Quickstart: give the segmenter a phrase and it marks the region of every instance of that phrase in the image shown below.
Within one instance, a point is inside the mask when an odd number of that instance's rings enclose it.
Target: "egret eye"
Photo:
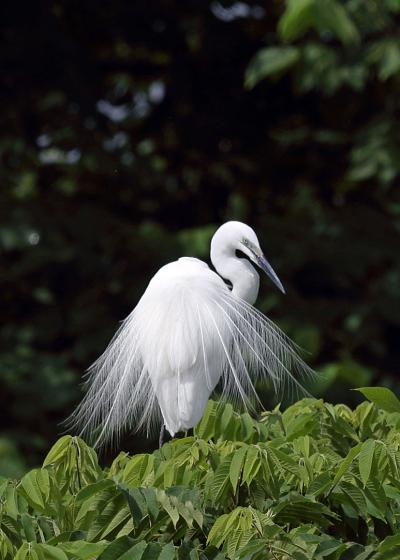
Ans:
[[[243,238],[242,242],[241,240],[241,245],[242,245],[247,249],[255,256],[256,256],[255,245],[252,244],[247,238]],[[248,253],[246,251],[246,256],[249,257]]]

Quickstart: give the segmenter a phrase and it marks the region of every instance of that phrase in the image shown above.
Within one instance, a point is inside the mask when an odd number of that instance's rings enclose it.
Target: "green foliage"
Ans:
[[[400,6],[398,0],[285,0],[274,2],[236,2],[232,0],[170,2],[97,1],[26,4],[8,3],[2,19],[0,149],[0,287],[2,311],[0,333],[0,475],[17,478],[39,461],[82,396],[79,384],[84,371],[101,354],[123,318],[133,309],[157,268],[185,254],[209,259],[209,240],[218,223],[237,218],[254,226],[265,252],[285,285],[287,296],[280,295],[266,278],[261,278],[258,306],[306,351],[305,360],[324,374],[310,391],[331,401],[355,405],[360,395],[347,389],[383,383],[396,389],[400,349],[399,261],[400,231],[400,39]],[[125,439],[124,448],[137,454],[150,446],[144,438]],[[260,387],[261,400],[268,409],[276,403],[275,396]]]
[[[191,437],[173,440],[151,454],[119,454],[109,468],[101,469],[94,451],[78,438],[64,435],[51,449],[41,468],[30,471],[20,480],[0,479],[0,560],[147,560],[265,560],[346,560],[382,560],[399,557],[400,549],[400,411],[387,410],[387,403],[399,402],[387,388],[363,388],[373,402],[363,402],[353,410],[342,404],[334,405],[311,398],[301,400],[282,412],[279,407],[263,413],[258,421],[234,411],[231,405],[210,401],[204,416]]]
[[[251,88],[264,78],[278,76],[290,71],[296,63],[295,76],[299,90],[305,92],[314,89],[319,89],[326,94],[331,95],[344,86],[360,91],[377,70],[379,81],[385,81],[391,77],[398,75],[400,68],[400,42],[398,38],[387,36],[373,36],[385,29],[390,33],[390,27],[396,23],[396,14],[390,1],[383,2],[376,8],[379,12],[379,17],[365,25],[362,3],[348,1],[343,3],[332,0],[289,0],[277,27],[279,37],[284,44],[268,47],[259,51],[247,68],[246,85]],[[343,42],[341,49],[330,45],[332,36]],[[294,46],[289,46],[285,43],[299,40],[306,35],[306,39]],[[371,2],[366,10],[373,10]],[[315,40],[318,36],[322,41]]]

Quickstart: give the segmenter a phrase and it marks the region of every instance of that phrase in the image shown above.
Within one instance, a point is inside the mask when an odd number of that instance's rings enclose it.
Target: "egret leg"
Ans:
[[[165,424],[162,424],[160,431],[159,440],[159,448],[161,448],[164,442],[165,428]]]

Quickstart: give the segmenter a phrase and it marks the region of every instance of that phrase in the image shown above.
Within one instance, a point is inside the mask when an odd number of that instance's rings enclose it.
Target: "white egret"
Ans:
[[[119,436],[124,428],[146,428],[162,423],[171,435],[195,426],[201,418],[210,395],[221,380],[223,393],[230,398],[239,398],[248,409],[257,398],[253,382],[263,376],[269,376],[276,391],[281,390],[287,380],[300,387],[296,374],[312,373],[296,353],[290,340],[266,317],[253,307],[259,288],[259,276],[251,262],[260,267],[284,294],[283,286],[262,252],[255,231],[242,222],[231,221],[222,225],[213,236],[211,243],[211,260],[216,273],[204,262],[195,258],[183,257],[162,267],[153,277],[138,304],[125,320],[101,357],[93,364],[88,374],[88,392],[72,417],[75,425],[79,426],[84,435],[96,433],[98,446]],[[235,251],[241,251],[249,259],[238,257]],[[232,283],[230,289],[223,279]]]

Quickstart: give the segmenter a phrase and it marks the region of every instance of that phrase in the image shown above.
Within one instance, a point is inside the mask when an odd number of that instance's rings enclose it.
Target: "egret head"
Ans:
[[[256,234],[252,228],[242,222],[234,221],[229,221],[222,225],[216,232],[213,237],[211,244],[211,258],[214,263],[213,255],[222,251],[234,252],[237,250],[245,254],[250,260],[264,271],[283,294],[285,292],[284,287],[263,253]]]

